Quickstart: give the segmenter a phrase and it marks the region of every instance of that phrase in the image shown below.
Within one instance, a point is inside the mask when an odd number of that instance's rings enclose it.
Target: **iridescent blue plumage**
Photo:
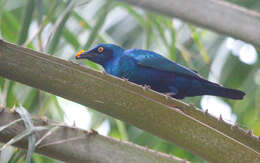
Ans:
[[[94,48],[89,51],[80,53],[76,57],[77,59],[84,58],[88,59],[99,64],[103,66],[106,72],[115,76],[122,78],[126,78],[130,81],[142,85],[148,85],[154,90],[160,92],[169,94],[175,98],[181,99],[188,96],[211,95],[219,96],[234,99],[242,99],[245,93],[241,91],[227,88],[225,88],[215,83],[210,82],[203,78],[196,72],[176,63],[171,61],[164,57],[154,52],[146,50],[136,49],[125,50],[118,46],[111,44],[99,44]]]

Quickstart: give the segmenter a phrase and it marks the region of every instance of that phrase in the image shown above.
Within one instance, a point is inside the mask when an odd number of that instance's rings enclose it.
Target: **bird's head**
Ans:
[[[94,62],[99,64],[104,65],[109,61],[114,58],[121,54],[121,53],[125,50],[120,47],[116,45],[110,44],[98,44],[97,46],[92,49],[88,51],[86,51],[82,50],[77,53],[75,57],[77,59],[87,59]]]

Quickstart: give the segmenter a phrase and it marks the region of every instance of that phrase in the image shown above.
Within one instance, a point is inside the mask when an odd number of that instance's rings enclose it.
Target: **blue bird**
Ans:
[[[233,89],[225,88],[215,83],[209,81],[200,76],[197,72],[187,68],[164,57],[154,52],[146,50],[138,49],[132,49],[126,50],[116,45],[110,44],[99,44],[94,48],[88,51],[83,51],[83,50],[76,54],[76,59],[87,59],[96,63],[102,65],[106,72],[110,74],[121,78],[125,78],[134,83],[141,85],[149,85],[153,90],[170,95],[171,96],[178,99],[182,99],[186,97],[205,95],[211,95],[229,98],[234,99],[243,99],[245,93],[241,91]]]

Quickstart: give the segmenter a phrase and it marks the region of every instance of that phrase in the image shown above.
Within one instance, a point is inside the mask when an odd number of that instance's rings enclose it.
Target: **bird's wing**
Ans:
[[[171,72],[182,75],[193,77],[201,79],[202,78],[198,73],[183,66],[177,63],[173,62],[162,56],[154,52],[145,50],[137,49],[133,49],[131,50],[127,50],[125,53],[135,59],[136,63],[141,66],[156,69],[158,70]]]

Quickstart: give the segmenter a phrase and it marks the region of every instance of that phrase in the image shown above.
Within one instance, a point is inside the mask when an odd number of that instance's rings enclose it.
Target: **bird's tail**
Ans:
[[[210,82],[206,82],[203,84],[204,90],[203,94],[210,95],[218,96],[232,99],[243,99],[243,98],[245,94],[245,93],[239,90],[232,89],[223,87],[217,84]]]

